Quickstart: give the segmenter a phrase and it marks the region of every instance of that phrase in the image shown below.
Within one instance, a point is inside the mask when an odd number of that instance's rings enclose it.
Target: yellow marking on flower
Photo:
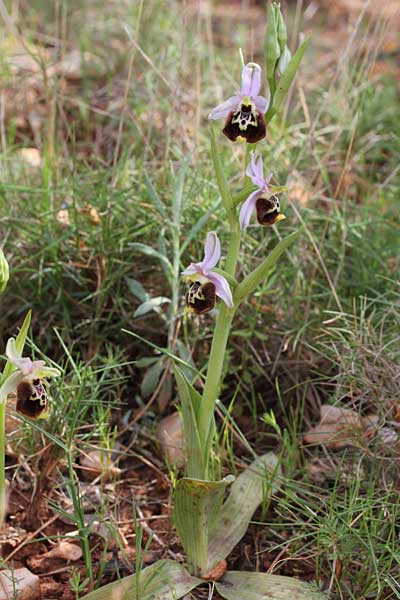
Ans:
[[[275,224],[278,223],[278,222],[286,219],[286,216],[283,214],[279,214],[276,219],[275,222]]]

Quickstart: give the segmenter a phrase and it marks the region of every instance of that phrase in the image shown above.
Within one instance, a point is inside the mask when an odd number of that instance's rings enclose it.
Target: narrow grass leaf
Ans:
[[[111,583],[84,596],[82,600],[177,600],[187,594],[193,589],[204,582],[202,580],[190,575],[183,565],[179,564],[174,561],[165,559],[157,562],[143,569],[140,575],[139,587],[139,595],[136,587],[137,575],[135,574]]]
[[[198,576],[203,576],[209,571],[208,564],[208,545],[209,531],[217,517],[223,498],[226,487],[232,482],[233,477],[231,476],[219,481],[209,481],[197,479],[183,478],[177,482],[174,495],[174,518],[178,534],[185,552],[188,565],[191,572]]]
[[[270,496],[274,492],[280,487],[278,459],[274,453],[270,452],[259,457],[247,468],[240,474],[230,489],[229,496],[220,510],[214,525],[211,529],[209,538],[207,571],[213,569],[219,562],[227,557],[243,536],[255,511],[262,502],[267,500]]]
[[[278,84],[273,101],[273,107],[277,112],[282,105],[290,86],[293,81],[301,61],[310,41],[310,36],[308,36],[299,47],[291,59],[287,67]]]
[[[221,596],[227,600],[237,600],[241,598],[248,600],[327,600],[327,595],[321,592],[312,584],[306,583],[294,578],[283,576],[252,572],[238,572],[228,571],[224,576],[221,581],[215,582],[216,589]]]
[[[290,234],[279,242],[260,265],[241,282],[237,287],[234,297],[235,303],[239,303],[247,296],[253,292],[257,287],[267,276],[275,266],[282,253],[293,243],[300,233],[301,229]]]

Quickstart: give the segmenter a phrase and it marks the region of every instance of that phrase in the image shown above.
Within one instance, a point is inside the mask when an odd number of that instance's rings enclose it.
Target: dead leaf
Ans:
[[[303,440],[307,444],[323,444],[328,447],[333,448],[340,448],[349,445],[354,445],[365,439],[373,436],[376,432],[378,419],[377,415],[371,415],[364,417],[352,410],[329,405],[321,405],[320,422],[306,433]]]
[[[108,452],[96,450],[88,453],[81,458],[80,463],[83,478],[88,481],[95,479],[100,476],[104,480],[110,480],[120,477],[121,471],[119,468],[115,467]]]
[[[89,204],[85,205],[85,206],[78,209],[80,213],[86,215],[94,225],[99,225],[101,222],[101,218],[96,208]]]
[[[311,192],[310,187],[305,179],[302,175],[296,171],[293,171],[290,176],[287,184],[288,190],[288,196],[291,201],[298,204],[302,207],[306,207],[308,204],[311,196]]]
[[[42,158],[40,152],[37,148],[22,148],[17,152],[17,156],[21,158],[22,162],[29,167],[34,168],[40,168],[42,165]]]
[[[175,412],[170,415],[162,419],[157,429],[157,438],[169,464],[173,465],[182,466],[185,464],[183,428],[181,416],[178,412]]]

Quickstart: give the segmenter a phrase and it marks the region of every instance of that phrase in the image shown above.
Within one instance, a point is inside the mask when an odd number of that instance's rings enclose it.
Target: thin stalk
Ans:
[[[209,451],[212,441],[212,437],[210,431],[213,423],[215,403],[218,398],[222,381],[222,374],[224,358],[232,321],[235,311],[235,307],[231,309],[223,303],[217,318],[210,354],[206,379],[201,405],[198,424],[200,437],[204,451],[204,478],[208,477],[208,462]],[[231,225],[229,248],[226,261],[225,270],[234,277],[236,269],[240,245],[240,229],[237,221]]]

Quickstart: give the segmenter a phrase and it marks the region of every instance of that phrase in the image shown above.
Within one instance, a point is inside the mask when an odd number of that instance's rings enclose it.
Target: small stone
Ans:
[[[48,558],[59,558],[64,560],[75,561],[79,560],[82,556],[82,552],[81,548],[77,545],[66,541],[62,541],[56,546],[44,555]]]
[[[26,568],[20,568],[13,570],[5,570],[0,572],[0,600],[10,600],[14,598],[18,598],[18,600],[36,600],[41,598],[40,580],[38,576],[33,574]]]

